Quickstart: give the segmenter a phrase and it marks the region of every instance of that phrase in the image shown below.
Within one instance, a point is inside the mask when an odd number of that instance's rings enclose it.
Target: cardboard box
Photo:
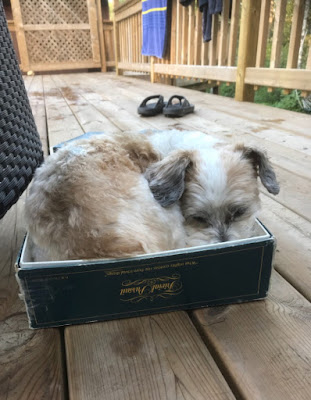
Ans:
[[[274,236],[258,221],[256,236],[248,239],[152,254],[123,259],[103,260],[75,260],[52,262],[30,262],[30,238],[26,238],[17,261],[17,276],[25,301],[31,328],[39,328],[75,324],[136,316],[175,310],[188,309],[256,300],[266,297],[270,279],[275,242]]]

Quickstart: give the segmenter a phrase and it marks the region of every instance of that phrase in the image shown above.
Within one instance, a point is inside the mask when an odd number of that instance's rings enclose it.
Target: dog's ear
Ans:
[[[243,145],[239,145],[235,148],[242,151],[242,157],[249,159],[252,163],[254,167],[257,174],[260,178],[262,183],[269,193],[276,195],[280,192],[280,187],[276,177],[275,173],[271,164],[268,159],[267,155],[262,151],[256,148],[248,147]]]
[[[160,161],[150,165],[145,172],[145,176],[149,184],[150,189],[153,194],[155,199],[164,207],[169,206],[178,201],[181,197],[184,191],[185,185],[185,175],[187,167],[191,164],[191,152],[182,150],[178,150],[173,152],[167,157]]]

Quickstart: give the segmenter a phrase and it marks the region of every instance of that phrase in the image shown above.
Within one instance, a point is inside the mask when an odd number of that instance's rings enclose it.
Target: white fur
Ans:
[[[212,150],[214,145],[218,143],[222,143],[222,141],[216,138],[203,133],[198,131],[188,131],[171,130],[167,131],[156,131],[150,135],[149,139],[155,150],[161,154],[162,158],[166,156],[175,150],[195,150],[199,149]]]

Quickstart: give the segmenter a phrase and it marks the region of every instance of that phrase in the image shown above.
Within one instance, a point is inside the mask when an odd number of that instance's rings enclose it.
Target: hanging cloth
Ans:
[[[180,4],[185,7],[190,5],[193,1],[194,0],[180,0]]]
[[[155,56],[159,58],[163,58],[166,49],[167,41],[168,30],[167,25],[167,16],[168,0],[142,0],[142,14],[143,34],[142,55],[149,56]]]
[[[202,24],[203,36],[203,42],[207,42],[211,40],[212,17],[213,14],[218,14],[222,12],[222,0],[199,0],[199,4],[200,10],[203,14]]]

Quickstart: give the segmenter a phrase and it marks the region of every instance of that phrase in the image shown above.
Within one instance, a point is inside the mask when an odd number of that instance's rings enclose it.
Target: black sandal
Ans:
[[[181,117],[194,111],[194,105],[191,105],[187,99],[183,96],[176,95],[172,95],[167,104],[163,109],[163,114],[168,117]],[[175,99],[175,98],[179,100],[179,103],[173,104],[172,103],[173,99]]]
[[[163,108],[166,104],[162,95],[154,95],[146,98],[143,101],[140,105],[137,110],[140,115],[145,116],[153,116],[162,113]],[[148,101],[156,98],[159,100],[156,102],[151,103],[147,104]]]

